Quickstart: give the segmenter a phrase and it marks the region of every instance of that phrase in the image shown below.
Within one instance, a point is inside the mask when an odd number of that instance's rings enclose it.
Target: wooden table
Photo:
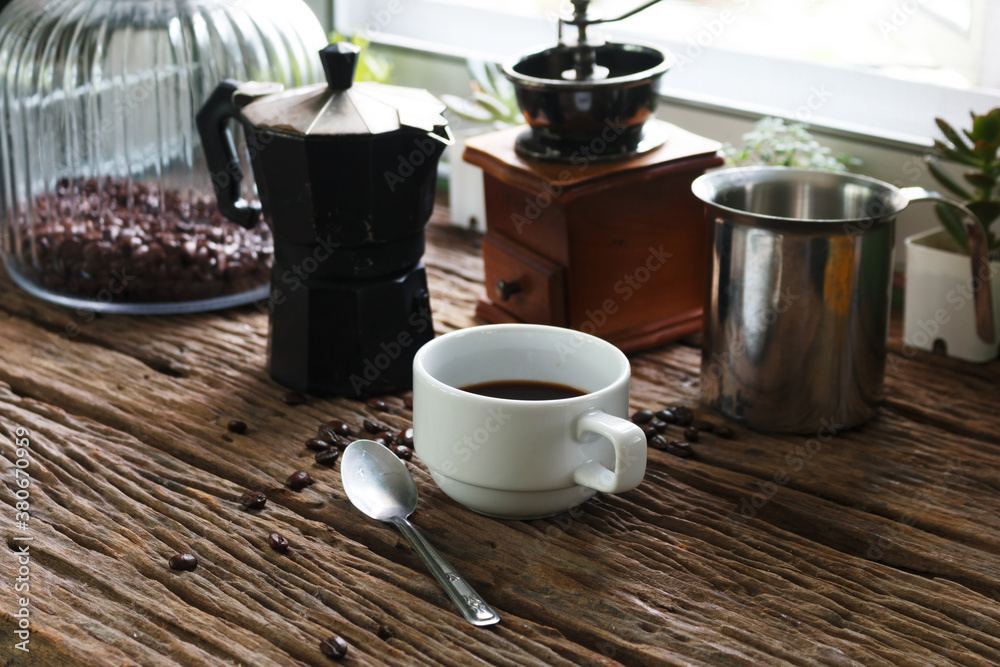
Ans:
[[[480,630],[464,623],[400,534],[361,516],[344,498],[338,470],[322,469],[302,445],[321,422],[337,416],[358,425],[365,416],[403,428],[412,417],[399,397],[389,397],[390,413],[375,413],[361,401],[313,399],[298,408],[281,403],[282,390],[264,372],[266,317],[252,307],[187,317],[99,317],[95,320],[27,297],[4,277],[0,285],[0,443],[4,458],[3,531],[8,550],[2,560],[3,665],[325,665],[319,641],[337,633],[351,645],[346,664],[503,665],[1000,664],[1000,363],[976,366],[901,349],[896,331],[887,382],[888,403],[875,423],[827,440],[761,435],[739,428],[733,441],[704,436],[692,460],[650,450],[647,478],[637,490],[618,496],[600,495],[575,512],[532,522],[499,521],[472,514],[441,494],[416,458],[411,465],[422,499],[414,521],[503,617],[499,625]],[[476,235],[432,223],[427,258],[437,332],[470,326],[483,272]],[[674,344],[633,358],[633,408],[697,403],[699,351],[690,344]],[[30,518],[23,529],[15,526],[16,452],[12,439],[18,426],[29,431]],[[17,650],[13,633],[22,596],[29,597],[30,655]],[[268,506],[258,513],[242,510],[237,500],[246,489],[266,491]],[[166,559],[181,550],[196,554],[201,564],[192,572],[172,572]],[[29,545],[29,593],[14,593],[22,545]],[[306,469],[318,483],[296,494],[282,484],[295,469]],[[292,546],[283,556],[266,545],[271,532],[285,534]],[[225,428],[230,419],[246,420],[249,432],[236,436]],[[71,323],[79,327],[72,337],[59,337]]]

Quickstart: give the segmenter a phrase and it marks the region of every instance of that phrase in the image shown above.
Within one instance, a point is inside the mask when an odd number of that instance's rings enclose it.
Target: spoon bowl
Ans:
[[[466,620],[477,626],[490,625],[499,622],[499,616],[472,588],[436,550],[407,518],[415,510],[418,500],[417,488],[406,465],[386,447],[372,440],[358,440],[345,449],[341,463],[341,477],[344,490],[352,504],[366,515],[374,519],[391,523],[406,537]]]

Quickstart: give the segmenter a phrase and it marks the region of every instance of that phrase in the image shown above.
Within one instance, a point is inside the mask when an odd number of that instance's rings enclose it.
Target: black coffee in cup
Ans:
[[[489,397],[514,400],[558,400],[572,398],[584,395],[589,393],[567,385],[540,381],[518,380],[503,380],[475,384],[461,387],[463,391]]]

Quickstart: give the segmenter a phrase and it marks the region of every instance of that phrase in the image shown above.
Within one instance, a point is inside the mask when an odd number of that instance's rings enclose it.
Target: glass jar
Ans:
[[[302,0],[15,0],[0,13],[0,201],[0,248],[5,266],[16,283],[36,295],[64,305],[102,312],[160,313],[193,312],[246,303],[267,297],[273,245],[265,223],[250,231],[227,221],[216,210],[212,184],[194,121],[195,112],[223,78],[270,81],[296,86],[324,80],[317,53],[327,41],[319,22]],[[247,146],[237,146],[245,175],[250,173]],[[243,181],[244,195],[253,198],[253,183]]]

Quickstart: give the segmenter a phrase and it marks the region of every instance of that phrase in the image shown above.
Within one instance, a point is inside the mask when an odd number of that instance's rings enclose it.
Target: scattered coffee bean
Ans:
[[[688,426],[693,422],[694,416],[692,411],[688,408],[684,406],[678,406],[672,409],[672,411],[675,415],[677,424],[683,426]]]
[[[664,436],[660,435],[655,435],[648,439],[648,445],[653,448],[662,451],[666,450],[668,446],[668,440]]]
[[[276,533],[270,534],[268,539],[270,547],[275,551],[279,553],[286,553],[289,547],[289,543],[287,539]]]
[[[314,483],[314,481],[308,473],[304,471],[297,471],[291,474],[284,484],[293,491],[299,491]]]
[[[638,426],[643,432],[648,442],[650,438],[651,438],[657,434],[656,429],[650,424],[642,424]]]
[[[365,431],[371,434],[376,434],[380,432],[389,430],[388,428],[380,425],[368,419],[363,419],[363,427]]]
[[[677,423],[677,418],[673,411],[668,408],[666,408],[656,413],[656,417],[664,422],[668,424],[673,424]]]
[[[684,437],[689,441],[696,444],[699,440],[699,430],[693,426],[688,426],[684,431]]]
[[[658,433],[663,433],[667,431],[669,427],[668,423],[664,421],[657,418],[654,418],[650,423],[657,432]]]
[[[265,508],[267,497],[263,492],[257,491],[247,491],[242,496],[240,500],[241,505],[247,510]]]
[[[715,425],[711,422],[704,420],[699,419],[695,419],[690,426],[692,426],[700,431],[709,432],[713,432]]]
[[[409,461],[412,459],[413,453],[412,449],[405,445],[394,445],[389,448],[398,458],[405,461]]]
[[[413,447],[413,427],[401,430],[396,436],[395,441],[396,444],[404,445],[411,448]]]
[[[305,441],[305,447],[310,450],[315,451],[323,451],[331,449],[334,445],[327,441],[319,438],[313,438]]]
[[[384,625],[380,625],[377,630],[377,635],[379,639],[386,640],[397,637],[395,631],[391,627]]]
[[[654,416],[651,410],[646,409],[642,409],[637,411],[632,415],[631,419],[634,423],[639,424],[644,424],[650,422]]]
[[[372,398],[367,401],[367,405],[371,408],[375,410],[386,412],[390,410],[388,403],[382,399]]]
[[[344,639],[339,636],[333,636],[324,640],[320,644],[320,649],[323,654],[335,660],[340,660],[344,658],[348,651],[348,645]]]
[[[238,420],[232,420],[228,423],[227,427],[229,431],[238,434],[244,434],[247,430],[247,425],[245,422]]]
[[[340,453],[339,449],[330,449],[328,450],[318,452],[315,456],[316,463],[328,466],[334,466],[339,457]]]
[[[664,451],[679,457],[682,458],[693,458],[693,451],[689,443],[682,441],[678,441],[670,441]]]
[[[351,436],[354,432],[352,427],[347,423],[339,419],[332,419],[324,425],[336,434],[344,436]]]
[[[285,393],[282,397],[282,401],[289,405],[300,405],[306,403],[306,396],[299,392],[292,391]]]
[[[413,398],[412,394],[408,394],[403,397],[404,406],[408,409],[412,410],[413,406]]]
[[[729,439],[733,438],[735,434],[733,430],[729,427],[724,425],[719,425],[714,428],[715,434],[723,438]]]
[[[169,558],[168,562],[169,566],[172,570],[185,571],[189,571],[195,569],[198,563],[198,559],[195,555],[188,553],[179,553]]]

